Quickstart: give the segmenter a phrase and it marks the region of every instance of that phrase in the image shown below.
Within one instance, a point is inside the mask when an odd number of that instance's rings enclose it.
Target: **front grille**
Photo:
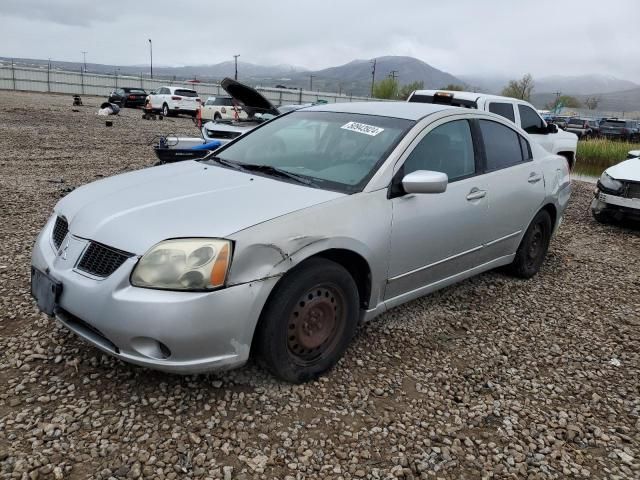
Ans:
[[[634,183],[628,182],[625,189],[626,195],[624,195],[628,198],[639,198],[640,200],[640,183]]]
[[[67,220],[63,217],[58,216],[56,219],[52,234],[53,242],[56,248],[60,248],[61,245],[68,232],[68,224]]]
[[[132,254],[100,244],[96,242],[91,242],[85,251],[77,266],[78,269],[98,277],[107,277],[117,270]]]
[[[241,132],[227,131],[207,130],[207,136],[212,138],[219,139],[233,139],[241,135]]]

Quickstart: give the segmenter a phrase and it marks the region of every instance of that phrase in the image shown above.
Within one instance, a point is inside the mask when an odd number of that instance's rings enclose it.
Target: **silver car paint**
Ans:
[[[541,206],[551,203],[558,210],[557,227],[571,191],[566,161],[531,143],[535,159],[515,175],[505,171],[492,180],[486,174],[450,184],[443,194],[408,195],[390,200],[387,195],[391,179],[418,140],[440,123],[459,118],[489,118],[528,135],[498,115],[445,107],[420,108],[410,103],[410,115],[426,114],[397,146],[361,193],[344,195],[193,162],[162,166],[107,179],[74,191],[56,206],[56,214],[66,216],[70,225],[65,258],[57,253],[51,242],[52,217],[39,236],[33,254],[33,266],[49,271],[65,285],[59,302],[64,309],[94,326],[119,347],[118,353],[86,329],[60,314],[59,320],[81,336],[106,352],[131,362],[164,370],[186,373],[238,366],[246,361],[260,312],[277,282],[290,269],[311,256],[340,250],[352,252],[366,261],[370,270],[370,293],[364,302],[361,319],[368,320],[396,305],[491,268],[510,262],[529,222]],[[169,237],[226,237],[234,242],[233,258],[225,289],[206,293],[169,292],[131,287],[128,277],[139,256],[156,243]],[[136,254],[107,279],[99,280],[76,271],[75,264],[87,243],[87,238]],[[545,177],[534,185],[535,193],[518,202],[519,216],[505,214],[499,201],[502,188],[530,188],[527,175],[536,171]],[[150,357],[136,337],[150,337],[166,343],[173,353],[169,361]],[[487,195],[466,199],[474,191],[485,190]],[[350,110],[358,107],[334,105],[328,108]],[[383,103],[379,109],[392,112],[394,108]],[[498,234],[492,221],[502,227]]]

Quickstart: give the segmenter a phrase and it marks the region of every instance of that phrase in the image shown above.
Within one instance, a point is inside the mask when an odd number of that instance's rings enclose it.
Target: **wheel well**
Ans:
[[[319,257],[328,259],[337,263],[344,267],[352,277],[356,283],[360,299],[360,306],[363,308],[368,308],[370,302],[371,288],[371,273],[370,268],[366,260],[360,255],[350,250],[342,249],[331,249],[319,253],[309,258]]]
[[[558,152],[558,155],[562,156],[566,158],[569,165],[569,170],[572,170],[574,166],[575,162],[575,156],[574,152],[568,151],[564,152]]]
[[[550,215],[552,222],[552,232],[554,227],[555,228],[557,217],[557,211],[556,207],[552,204],[549,203],[544,206],[541,210],[545,210]]]

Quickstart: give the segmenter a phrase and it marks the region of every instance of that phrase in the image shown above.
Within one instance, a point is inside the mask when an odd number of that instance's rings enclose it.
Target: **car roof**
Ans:
[[[477,92],[459,91],[451,91],[442,89],[444,90],[416,90],[413,94],[420,95],[433,95],[439,92],[443,92],[452,94],[455,98],[459,100],[476,101],[481,98],[506,101],[506,100],[517,103],[528,103],[526,101],[514,98],[496,95],[481,93]]]
[[[456,109],[464,110],[468,112],[468,109],[443,105],[420,103],[413,103],[396,101],[384,102],[361,102],[339,103],[325,104],[307,107],[297,111],[317,111],[343,113],[364,114],[406,119],[415,121],[437,112],[445,110]]]

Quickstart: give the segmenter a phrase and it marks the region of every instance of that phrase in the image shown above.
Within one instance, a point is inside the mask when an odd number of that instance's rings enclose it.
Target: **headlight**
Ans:
[[[603,187],[609,190],[615,191],[619,191],[623,186],[621,182],[613,178],[604,171],[599,180]]]
[[[198,291],[215,289],[224,286],[231,259],[231,242],[227,240],[194,238],[195,239],[177,239],[163,241],[151,248],[139,261],[131,275],[131,284],[135,286],[161,289]]]

